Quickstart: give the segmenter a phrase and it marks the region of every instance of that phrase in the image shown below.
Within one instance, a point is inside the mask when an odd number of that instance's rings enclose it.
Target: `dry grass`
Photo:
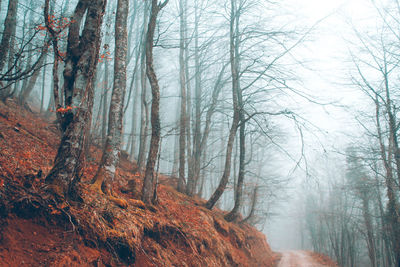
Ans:
[[[92,260],[91,256],[76,257],[80,250],[87,248],[95,250],[97,264],[141,266],[273,266],[276,257],[269,248],[264,235],[248,225],[239,225],[226,222],[223,218],[223,212],[216,210],[210,211],[203,207],[204,200],[191,198],[179,193],[172,186],[176,181],[163,175],[159,189],[159,203],[155,206],[148,206],[139,200],[142,178],[142,174],[135,172],[137,166],[123,157],[113,187],[120,197],[128,201],[129,207],[123,210],[106,197],[90,190],[88,184],[94,174],[101,152],[96,146],[91,148],[91,160],[87,165],[78,192],[83,201],[58,204],[49,199],[42,190],[43,180],[46,174],[50,170],[59,138],[55,126],[50,124],[46,120],[16,106],[13,101],[6,104],[0,104],[0,195],[0,218],[9,225],[14,215],[23,216],[33,225],[44,221],[54,229],[69,231],[77,237],[71,240],[76,248],[74,253],[64,254],[61,248],[58,257],[54,257],[53,263],[61,264],[60,259],[72,266],[84,266],[85,258]],[[8,244],[0,241],[0,264],[6,262],[7,255],[2,253]],[[106,253],[96,253],[104,250],[112,256],[108,257]],[[7,233],[9,227],[5,226],[3,232]],[[22,240],[14,240],[16,244]]]

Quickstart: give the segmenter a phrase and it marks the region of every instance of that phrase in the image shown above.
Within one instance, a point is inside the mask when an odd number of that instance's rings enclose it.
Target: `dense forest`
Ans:
[[[118,0],[113,1],[99,0],[0,0],[0,119],[0,193],[0,222],[10,219],[9,213],[24,214],[31,208],[56,224],[63,221],[87,239],[89,235],[123,264],[139,266],[158,266],[163,257],[170,259],[173,267],[173,256],[151,251],[152,245],[139,248],[139,233],[160,242],[164,235],[178,239],[192,249],[197,246],[199,254],[192,266],[271,266],[281,258],[280,266],[291,266],[290,257],[301,258],[304,254],[273,254],[252,227],[263,230],[279,211],[279,206],[293,191],[287,190],[302,176],[295,221],[299,228],[302,248],[325,254],[342,266],[400,267],[400,196],[399,93],[400,5],[398,1],[366,1],[371,11],[370,24],[359,26],[348,18],[345,54],[341,60],[342,72],[331,99],[325,99],[317,91],[307,88],[305,72],[318,74],[306,52],[330,15],[323,14],[310,24],[302,23],[285,8],[286,3],[256,0]],[[217,248],[224,247],[222,239],[200,245],[200,235],[192,239],[172,218],[161,228],[156,216],[164,219],[168,205],[203,224],[213,224],[218,233],[233,240],[238,250],[246,250],[246,257],[230,248],[222,254]],[[11,141],[8,126],[12,119],[21,120],[10,130],[34,136],[35,142],[48,142],[48,150],[51,163],[36,162],[35,168],[25,166],[37,156],[22,154],[11,169],[10,151],[17,151],[16,145],[26,141]],[[354,121],[351,130],[342,125],[343,136],[329,143],[324,129],[311,120],[303,107],[328,110],[332,105]],[[216,262],[200,259],[201,251],[216,250]],[[268,259],[250,256],[257,245],[263,249]],[[350,103],[336,99],[346,96],[345,90],[351,90]],[[200,217],[199,212],[221,211],[221,219],[212,212]],[[177,201],[183,207],[190,202],[191,208],[175,208]],[[139,263],[142,252],[148,262]],[[138,214],[135,210],[145,210],[146,217]],[[37,119],[31,128],[23,126]],[[35,178],[27,184],[28,174]],[[166,185],[172,186],[176,191],[168,191]]]

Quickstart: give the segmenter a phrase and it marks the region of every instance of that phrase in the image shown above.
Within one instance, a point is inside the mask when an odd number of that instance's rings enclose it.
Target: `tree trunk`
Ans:
[[[16,20],[18,4],[18,0],[10,0],[8,6],[8,8],[6,18],[4,24],[4,28],[2,38],[0,44],[0,72],[2,71],[6,62],[7,56],[10,49],[10,42],[12,38],[13,33],[15,33],[16,24]]]
[[[195,107],[195,119],[193,135],[193,154],[190,161],[191,165],[190,169],[191,171],[188,180],[187,193],[190,197],[194,195],[197,187],[200,173],[201,153],[202,153],[201,148],[201,102],[202,88],[201,71],[199,49],[199,35],[198,31],[199,21],[199,17],[197,4],[196,2],[195,11],[195,24],[194,28],[195,50],[195,101],[194,105]]]
[[[1,73],[6,63],[7,55],[12,56],[10,55],[11,47],[11,41],[15,35],[16,29],[16,20],[18,4],[18,0],[10,0],[8,6],[6,18],[4,24],[4,28],[2,38],[0,44],[0,73]],[[0,90],[0,99],[4,100],[5,98],[9,97],[10,93],[10,88],[6,89]],[[0,83],[1,86],[1,80]]]
[[[185,172],[186,155],[185,154],[186,146],[187,122],[186,105],[187,101],[186,90],[186,82],[185,63],[184,59],[185,53],[185,23],[184,0],[179,0],[180,14],[180,35],[179,58],[179,63],[180,91],[181,95],[180,102],[180,119],[179,130],[180,128],[179,137],[179,166],[178,187],[178,191],[182,193],[185,192],[186,187]],[[188,153],[188,157],[190,156]]]
[[[224,216],[227,221],[233,221],[237,219],[239,214],[240,209],[242,202],[243,186],[245,175],[245,126],[244,117],[241,111],[240,114],[240,123],[239,146],[239,170],[237,182],[235,192],[235,202],[234,207],[231,211],[231,212]]]
[[[141,61],[141,57],[144,49],[143,45],[144,41],[144,32],[141,32],[138,25],[137,29],[138,33],[137,34],[137,40],[140,40],[137,51],[136,56],[135,66],[133,71],[132,76],[130,87],[130,91],[134,90],[133,102],[132,106],[131,129],[129,143],[126,150],[130,151],[130,158],[132,161],[136,159],[136,155],[137,131],[137,121],[139,117],[137,113],[138,109],[139,97],[140,91],[139,80],[141,76],[139,75],[138,70]],[[128,51],[130,48],[130,42],[131,38],[129,37],[132,33],[132,30],[128,36]],[[134,1],[134,11],[138,2]],[[131,27],[133,27],[133,18],[131,22]],[[126,110],[129,105],[124,109]],[[136,11],[133,12],[136,14]],[[144,26],[142,30],[144,30]]]
[[[251,223],[251,221],[254,217],[255,214],[258,197],[258,192],[259,188],[258,185],[256,185],[253,190],[252,198],[251,203],[250,211],[248,215],[242,222],[244,223],[248,222]],[[304,243],[303,239],[304,237],[302,236],[302,247],[304,250]]]
[[[114,80],[109,111],[108,126],[108,130],[102,157],[99,167],[95,176],[93,186],[100,192],[102,191],[109,196],[113,196],[112,188],[112,184],[115,176],[115,172],[118,165],[121,146],[123,121],[123,110],[126,87],[126,71],[127,49],[127,20],[129,9],[129,0],[118,0],[115,25],[115,46],[114,69]]]
[[[130,132],[126,146],[126,150],[129,155],[129,159],[133,161],[135,159],[136,143],[136,132],[137,120],[139,116],[137,114],[137,109],[139,93],[139,79],[138,72],[141,54],[142,54],[143,32],[141,31],[141,27],[139,23],[136,23],[136,38],[133,38],[134,27],[137,16],[138,7],[137,6],[139,1],[135,0],[133,3],[133,14],[131,14],[131,18],[129,27],[128,40],[127,66],[129,66],[131,60],[135,58],[135,63],[133,71],[131,75],[131,79],[129,89],[129,93],[127,98],[127,102],[124,109],[125,122],[129,118],[131,122],[131,127]],[[130,117],[126,117],[125,114],[129,107],[132,100],[132,112]],[[135,56],[132,55],[135,50],[136,49],[132,49],[132,40],[137,41],[136,46],[137,50]],[[134,92],[132,97],[132,91]]]
[[[28,98],[35,86],[37,79],[39,76],[41,68],[44,63],[47,56],[47,41],[46,43],[45,41],[43,50],[41,53],[37,62],[38,62],[37,66],[38,66],[34,71],[32,75],[27,83],[26,87],[22,88],[22,90],[19,97],[19,102],[21,105],[26,103],[26,102]]]
[[[180,109],[179,105],[176,105],[176,117],[175,115],[176,121],[176,126],[174,138],[174,144],[173,159],[173,163],[171,172],[171,176],[174,177],[178,177],[179,158],[179,130],[178,118],[180,118]]]
[[[386,191],[388,200],[387,207],[387,214],[390,227],[391,237],[393,243],[393,247],[394,253],[396,260],[396,265],[400,265],[400,225],[399,208],[399,204],[398,199],[396,193],[396,185],[391,164],[393,155],[392,152],[393,143],[392,137],[389,138],[389,147],[387,152],[383,140],[382,131],[380,121],[380,105],[377,98],[375,102],[376,106],[376,118],[378,140],[380,145],[381,156],[386,173],[385,177]]]
[[[158,81],[153,64],[153,51],[154,35],[157,19],[158,12],[168,3],[168,0],[159,5],[157,0],[152,0],[151,10],[146,39],[146,73],[149,80],[152,91],[151,119],[152,133],[150,143],[150,147],[147,161],[145,174],[142,191],[142,201],[148,204],[152,203],[156,196],[154,196],[155,188],[155,175],[154,170],[159,148],[160,134],[161,129],[160,126],[159,107],[160,101],[160,91]]]
[[[376,251],[374,238],[372,220],[371,222],[371,217],[369,209],[369,202],[368,197],[367,195],[363,195],[362,200],[362,207],[364,222],[367,232],[367,240],[368,255],[370,259],[371,265],[372,267],[376,267]]]
[[[50,5],[50,0],[45,0],[44,14],[46,27],[50,35],[50,39],[52,44],[53,50],[53,56],[54,58],[52,72],[51,86],[52,90],[49,103],[46,114],[46,117],[49,117],[54,110],[56,114],[57,122],[60,129],[61,129],[62,118],[62,114],[60,112],[56,112],[58,110],[62,107],[63,102],[59,96],[59,71],[58,64],[61,59],[59,54],[58,45],[58,36],[55,29],[53,29],[50,22],[48,18],[54,11],[54,4]],[[66,1],[66,5],[64,7],[62,14],[63,15],[67,8],[70,1]],[[50,13],[48,12],[50,7]]]
[[[103,99],[102,106],[102,113],[101,132],[101,144],[104,146],[106,142],[107,134],[107,115],[108,99],[109,79],[109,74],[108,63],[104,61],[104,77],[103,90],[102,101]]]
[[[229,134],[226,152],[225,161],[224,171],[222,177],[218,186],[209,200],[206,202],[206,207],[211,210],[223,193],[229,180],[230,173],[231,169],[231,163],[232,151],[235,137],[239,123],[239,111],[238,98],[237,94],[239,86],[239,75],[236,55],[235,54],[235,42],[234,37],[235,27],[235,5],[234,0],[231,0],[231,7],[230,30],[230,59],[232,79],[232,91],[233,113],[233,119]]]
[[[148,111],[147,94],[146,63],[146,53],[147,43],[146,45],[147,40],[144,33],[143,36],[144,40],[141,47],[144,47],[142,51],[140,67],[141,71],[141,110],[140,133],[140,138],[138,158],[138,167],[139,171],[143,171],[145,163],[147,141],[148,127]],[[144,4],[144,18],[143,23],[144,31],[147,35],[148,29],[148,15],[147,0]]]
[[[132,108],[132,114],[131,137],[131,141],[130,139],[131,144],[129,148],[130,150],[130,159],[133,160],[135,159],[135,155],[137,138],[136,136],[137,134],[137,120],[136,122],[137,116],[137,110],[139,94],[139,79],[136,78],[135,81],[135,91]]]
[[[46,71],[47,57],[46,55],[44,62],[44,64],[42,76],[42,84],[41,99],[40,110],[40,114],[42,114],[44,109],[44,102],[46,83]]]
[[[380,178],[378,174],[376,174],[375,177],[375,184],[377,195],[377,209],[379,212],[377,217],[377,221],[379,219],[378,225],[380,225],[380,230],[382,233],[382,237],[381,252],[380,256],[384,265],[382,266],[386,267],[390,265],[391,261],[391,246],[389,238],[390,233],[387,228],[386,226],[385,219],[385,212],[383,203],[382,198],[380,192],[381,192],[381,188],[380,184],[381,184],[379,177]]]
[[[52,112],[54,111],[55,107],[54,98],[54,94],[52,90],[50,93],[50,98],[46,109],[45,116],[46,118],[50,117]],[[51,84],[50,88],[54,88],[54,75],[52,75]]]
[[[231,212],[224,216],[227,221],[235,221],[239,214],[240,208],[242,201],[243,187],[245,175],[245,125],[244,104],[242,94],[242,90],[240,84],[239,76],[237,76],[237,82],[236,86],[238,102],[240,127],[239,140],[239,170],[235,193],[235,202],[234,207]],[[233,60],[236,73],[239,73],[240,59],[239,51],[239,47],[240,43],[239,38],[240,31],[239,30],[239,24],[240,12],[236,5],[236,0],[231,0],[231,14],[235,15],[230,20],[234,20],[235,28],[235,32],[230,34],[231,42],[234,46],[234,58]]]
[[[389,137],[389,147],[387,153],[388,154],[386,168],[392,169],[392,159],[394,159],[396,170],[391,170],[390,173],[386,180],[387,185],[388,207],[388,214],[391,225],[392,236],[394,253],[396,262],[395,265],[400,267],[400,204],[398,198],[398,192],[400,188],[400,148],[399,148],[397,132],[398,128],[394,112],[393,113],[392,100],[390,95],[389,78],[388,64],[386,60],[386,50],[383,57],[384,65],[381,71],[384,79],[385,99],[385,106],[388,119]],[[395,181],[394,174],[397,173],[397,181]],[[377,105],[377,109],[379,109],[379,102]],[[379,120],[379,115],[377,115],[377,119]],[[382,152],[382,145],[381,150]]]
[[[196,160],[199,156],[204,158],[204,154],[206,153],[206,147],[209,135],[211,129],[212,117],[215,112],[220,92],[224,84],[223,77],[227,64],[224,64],[219,73],[213,89],[211,103],[206,113],[205,120],[205,124],[203,132],[201,138],[200,144],[198,148],[194,153],[194,162],[193,175],[195,182],[195,186],[197,186],[200,175],[201,169],[201,160]],[[199,191],[199,195],[201,195],[204,188],[204,175],[203,175]]]
[[[197,193],[198,197],[203,198],[203,192],[205,184],[205,171],[204,169],[200,169],[199,180],[199,188]],[[207,156],[207,150],[204,150],[204,153],[202,153],[202,162],[206,162]]]
[[[16,27],[14,27],[12,34],[11,32],[11,36],[8,54],[8,70],[11,70],[10,74],[16,73],[18,70],[19,66],[18,61],[15,65],[15,59],[14,57],[16,48],[15,47],[16,31]],[[19,80],[17,80],[11,87],[11,85],[4,89],[4,94],[5,98],[7,98],[11,97],[17,93],[18,84]],[[25,25],[25,19],[24,21],[24,27]]]
[[[45,180],[48,185],[48,189],[55,194],[56,197],[62,200],[75,193],[74,187],[80,180],[84,165],[84,152],[87,130],[91,123],[94,90],[93,89],[93,82],[98,61],[100,45],[100,32],[102,23],[103,15],[105,11],[106,0],[97,0],[93,1],[85,0],[80,0],[77,4],[73,17],[76,23],[71,24],[68,35],[67,58],[64,73],[64,89],[66,97],[65,100],[67,105],[66,109],[69,114],[62,123],[63,129],[63,136],[57,152],[54,165]],[[81,23],[86,12],[87,14],[81,36],[80,34]]]
[[[192,136],[191,131],[192,121],[191,117],[192,105],[191,98],[192,100],[192,95],[190,82],[189,71],[186,59],[187,56],[185,56],[185,63],[186,96],[186,123],[185,127],[186,131],[185,136],[186,134],[186,145],[187,175],[188,179],[192,179],[193,175],[193,164],[192,143]],[[187,182],[184,191],[186,194]]]
[[[32,61],[32,44],[28,44],[28,51],[26,63],[26,66],[30,66]],[[30,80],[30,78],[27,78],[23,79],[21,87],[19,93],[20,96],[22,91],[23,92],[28,85],[28,83]]]

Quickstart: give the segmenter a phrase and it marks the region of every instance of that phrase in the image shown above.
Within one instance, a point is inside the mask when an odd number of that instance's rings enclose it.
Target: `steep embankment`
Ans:
[[[248,225],[239,225],[225,222],[221,210],[209,211],[203,207],[204,200],[190,198],[175,191],[171,185],[175,180],[161,176],[159,190],[159,204],[155,206],[146,206],[138,198],[141,185],[141,174],[136,172],[135,165],[123,157],[115,179],[114,190],[130,204],[127,209],[121,209],[102,195],[89,189],[88,184],[94,173],[100,154],[99,150],[93,147],[79,190],[80,201],[65,203],[56,203],[47,195],[42,181],[50,168],[55,155],[59,138],[54,125],[9,101],[6,105],[0,104],[0,266],[145,266],[273,266],[276,257],[269,248],[264,235]]]

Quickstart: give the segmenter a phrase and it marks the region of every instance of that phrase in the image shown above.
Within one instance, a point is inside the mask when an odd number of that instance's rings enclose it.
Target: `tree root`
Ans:
[[[102,184],[103,180],[101,179],[96,179],[94,183],[89,186],[89,190],[97,192],[97,193],[102,195],[106,195],[109,200],[121,208],[126,209],[128,206],[128,201],[124,200],[125,199],[115,197],[113,193],[114,192],[109,192],[105,193],[102,189]]]
[[[120,207],[124,209],[126,209],[128,206],[128,202],[126,200],[119,198],[117,198],[111,195],[107,196],[108,199]]]

